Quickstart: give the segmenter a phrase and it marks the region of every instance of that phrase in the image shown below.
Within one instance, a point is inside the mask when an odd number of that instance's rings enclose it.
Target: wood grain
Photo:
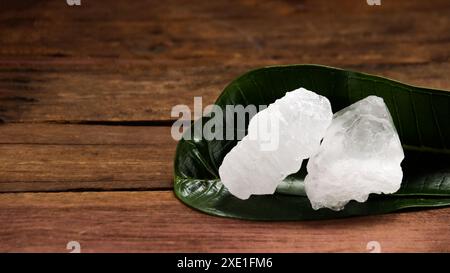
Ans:
[[[90,190],[106,190],[129,189],[141,190],[150,189],[171,189],[173,184],[172,165],[176,142],[171,138],[170,127],[144,126],[105,126],[54,124],[5,124],[0,127],[0,192]]]
[[[319,222],[251,222],[207,216],[185,206],[172,195],[172,163],[176,144],[170,136],[171,108],[178,104],[192,105],[194,96],[202,96],[204,105],[212,103],[227,83],[247,70],[261,66],[298,63],[317,63],[381,75],[412,84],[450,90],[450,2],[446,0],[415,0],[383,1],[381,6],[368,6],[364,0],[344,0],[337,3],[325,0],[291,0],[269,1],[247,0],[184,1],[172,0],[112,1],[108,0],[82,1],[81,7],[70,7],[62,0],[35,1],[23,0],[0,2],[0,215],[0,252],[66,252],[67,241],[80,241],[83,252],[228,252],[366,252],[367,241],[380,241],[383,252],[450,252],[450,208]]]
[[[365,245],[370,241],[378,241],[381,245],[381,252],[427,252],[431,251],[450,252],[450,208],[410,213],[400,213],[366,217],[312,222],[254,222],[220,218],[206,215],[188,208],[175,199],[171,192],[149,192],[66,193],[0,194],[0,221],[2,225],[0,232],[0,251],[17,252],[68,252],[65,248],[68,241],[76,240],[80,243],[82,252],[273,252],[368,252]]]
[[[450,26],[450,2],[446,0],[422,1],[387,1],[378,7],[368,6],[364,0],[349,0],[331,4],[327,1],[261,1],[253,0],[233,1],[197,1],[181,6],[177,0],[153,1],[88,1],[79,7],[69,7],[63,0],[47,1],[27,1],[3,3],[0,13],[0,119],[11,122],[81,121],[118,121],[171,120],[170,111],[173,106],[179,104],[193,105],[193,96],[202,96],[205,104],[213,103],[224,86],[234,78],[252,68],[268,65],[298,63],[318,63],[387,76],[408,83],[450,90],[449,68]]]

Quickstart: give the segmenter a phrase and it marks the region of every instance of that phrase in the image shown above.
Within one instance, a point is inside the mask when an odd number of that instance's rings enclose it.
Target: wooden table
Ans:
[[[68,252],[65,245],[70,241],[79,241],[82,252],[123,252],[134,251],[157,252],[202,251],[287,252],[339,252],[344,251],[367,252],[366,246],[369,241],[379,241],[382,252],[415,251],[450,252],[450,208],[318,222],[254,222],[212,217],[190,209],[177,200],[172,193],[172,164],[176,142],[170,137],[171,109],[176,104],[193,105],[193,96],[202,96],[204,104],[212,103],[228,82],[249,69],[267,65],[297,63],[318,63],[387,76],[407,83],[450,90],[450,0],[419,1],[382,1],[382,6],[368,6],[365,0],[329,1],[306,0],[264,1],[257,0],[221,1],[95,1],[81,0],[81,6],[68,6],[65,1],[2,1],[0,7],[0,160],[0,251],[41,251]]]

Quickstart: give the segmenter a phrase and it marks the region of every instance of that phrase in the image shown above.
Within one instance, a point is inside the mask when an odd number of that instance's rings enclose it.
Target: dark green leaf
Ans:
[[[247,73],[230,83],[215,103],[224,109],[226,105],[267,105],[284,96],[286,92],[301,87],[309,89],[327,97],[330,101],[335,112],[369,95],[376,95],[382,97],[390,110],[405,150],[405,159],[402,164],[404,175],[401,189],[394,195],[372,195],[366,203],[350,202],[343,211],[335,212],[328,209],[312,210],[303,188],[303,180],[306,174],[305,161],[299,172],[288,177],[278,188],[275,195],[253,196],[247,200],[240,200],[232,196],[221,183],[218,174],[218,169],[225,155],[236,145],[237,141],[216,140],[206,141],[196,131],[192,132],[192,140],[182,140],[178,143],[175,161],[175,194],[184,202],[192,207],[210,214],[231,217],[259,220],[291,220],[324,219],[384,213],[411,208],[450,206],[450,92],[416,87],[375,76],[316,65],[293,65],[262,68]],[[209,119],[204,117],[196,123],[204,123]]]

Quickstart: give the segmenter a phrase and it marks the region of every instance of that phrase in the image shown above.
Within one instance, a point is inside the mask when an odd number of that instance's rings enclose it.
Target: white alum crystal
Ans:
[[[394,193],[399,189],[402,179],[402,170],[400,164],[404,157],[401,144],[390,114],[382,98],[374,96],[369,96],[336,113],[331,124],[326,133],[318,152],[310,158],[307,166],[308,174],[305,180],[305,187],[306,193],[314,209],[325,207],[335,210],[341,210],[351,200],[362,202],[366,201],[370,193]]]
[[[222,182],[233,195],[241,199],[248,199],[251,194],[273,194],[278,184],[287,176],[299,170],[303,159],[310,157],[318,148],[327,128],[331,124],[332,114],[330,102],[324,97],[303,88],[299,88],[288,93],[255,115],[249,122],[248,133],[225,157],[219,169],[219,174]],[[271,132],[261,132],[261,126],[268,123],[271,128]]]

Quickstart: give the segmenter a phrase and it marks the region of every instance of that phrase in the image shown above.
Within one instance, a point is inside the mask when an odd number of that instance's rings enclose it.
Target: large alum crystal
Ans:
[[[277,186],[287,175],[297,172],[301,166],[302,160],[311,156],[318,148],[327,128],[331,124],[332,114],[331,106],[327,98],[302,88],[300,88],[288,93],[255,115],[250,121],[247,134],[225,157],[219,169],[219,174],[222,182],[233,195],[241,199],[246,199],[253,194],[273,194]],[[269,124],[270,130],[261,130],[264,124]]]
[[[308,174],[305,180],[305,187],[306,193],[314,209],[325,207],[335,210],[341,210],[351,200],[362,202],[366,201],[370,193],[394,193],[399,189],[402,179],[402,170],[400,164],[404,157],[401,144],[390,114],[382,98],[374,96],[369,96],[336,113],[333,117],[332,124],[328,129],[317,153],[310,158],[307,166]]]

